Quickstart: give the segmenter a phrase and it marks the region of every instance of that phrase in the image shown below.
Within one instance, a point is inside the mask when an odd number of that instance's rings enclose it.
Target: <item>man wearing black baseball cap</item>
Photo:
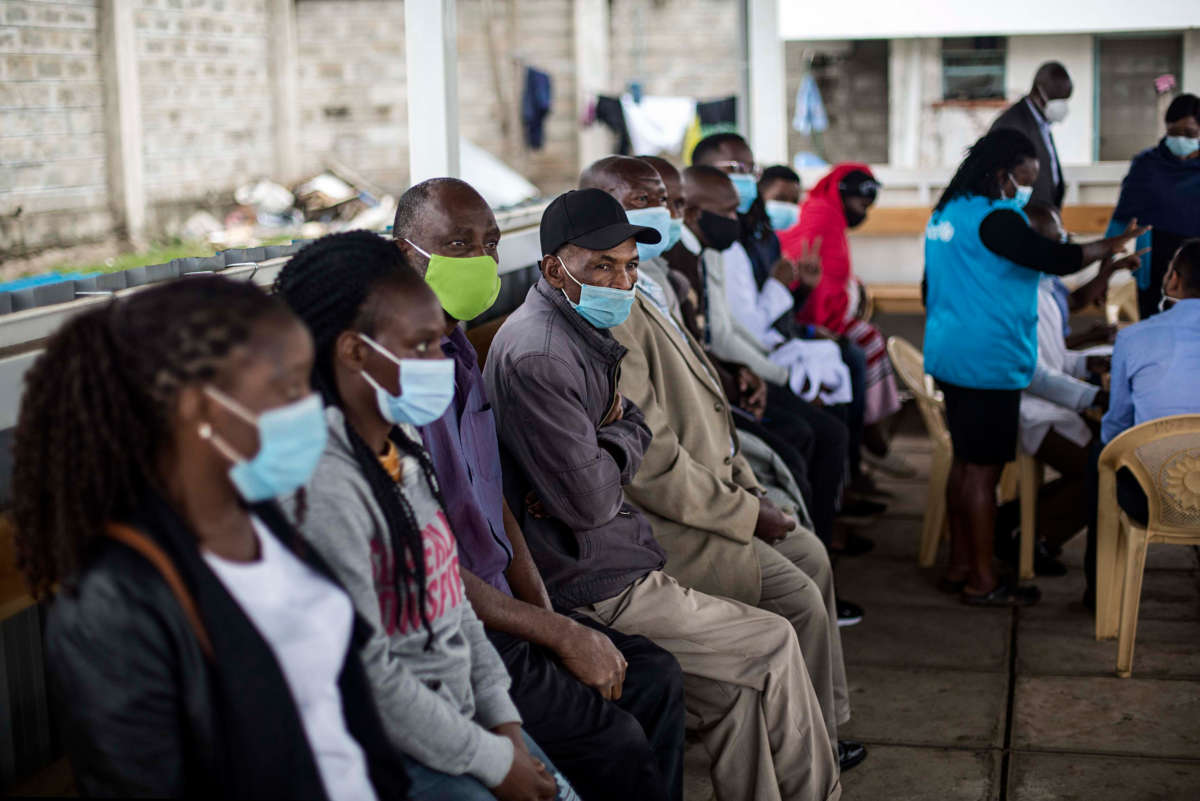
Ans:
[[[505,471],[506,497],[522,528],[555,607],[584,615],[624,633],[646,636],[671,652],[684,670],[688,715],[704,722],[701,734],[712,759],[712,780],[718,797],[823,801],[840,798],[839,765],[793,629],[783,617],[748,605],[686,589],[661,571],[666,560],[647,519],[625,499],[623,490],[637,472],[652,435],[639,408],[616,391],[625,350],[607,329],[624,322],[633,303],[638,263],[636,243],[655,244],[661,235],[654,229],[630,224],[619,202],[600,189],[584,189],[558,196],[546,209],[541,224],[541,277],[494,338],[483,372],[501,440],[516,469]]]

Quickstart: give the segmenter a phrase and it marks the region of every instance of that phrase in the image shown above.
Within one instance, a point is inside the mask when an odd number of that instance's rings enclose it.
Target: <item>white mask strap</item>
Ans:
[[[585,285],[574,277],[566,267],[565,264],[560,257],[556,255],[555,257],[559,262],[562,267],[564,272],[574,281],[581,287]]]
[[[379,353],[390,360],[398,366],[401,366],[401,360],[366,334],[361,332],[357,332],[360,338]]]
[[[258,416],[249,411],[241,404],[225,393],[210,385],[204,388],[204,392],[224,406],[230,411],[250,425],[257,426]]]
[[[427,259],[431,259],[431,254],[427,252],[408,239],[406,238],[403,240],[412,247],[419,253]]]

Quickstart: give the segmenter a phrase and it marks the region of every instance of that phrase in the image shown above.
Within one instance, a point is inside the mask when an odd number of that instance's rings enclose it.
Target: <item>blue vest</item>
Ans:
[[[1028,217],[1010,200],[992,200],[983,196],[974,195],[956,198],[935,214],[926,228],[925,259],[927,286],[924,354],[926,371],[936,378],[960,386],[980,389],[1023,390],[1030,384],[1037,362],[1037,298],[1040,273],[1016,264],[990,251],[982,242],[978,230],[985,216],[999,208],[1015,209],[1028,223]]]

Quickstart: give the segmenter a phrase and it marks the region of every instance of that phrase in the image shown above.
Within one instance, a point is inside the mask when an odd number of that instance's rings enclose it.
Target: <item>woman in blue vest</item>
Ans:
[[[1121,235],[1082,245],[1057,242],[1040,236],[1031,228],[1023,210],[1040,170],[1033,143],[1021,132],[1005,129],[990,132],[972,146],[938,203],[925,233],[926,293],[925,370],[937,379],[944,396],[946,415],[955,451],[947,493],[951,538],[951,564],[939,587],[949,592],[960,592],[963,603],[979,606],[1029,605],[1041,598],[1037,588],[999,578],[992,567],[996,490],[1003,466],[1016,457],[1020,392],[1030,384],[1037,361],[1037,292],[1040,273],[1066,275],[1119,250],[1143,231],[1133,222]]]

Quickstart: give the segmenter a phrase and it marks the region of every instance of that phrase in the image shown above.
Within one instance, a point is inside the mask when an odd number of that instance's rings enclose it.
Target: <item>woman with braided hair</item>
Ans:
[[[354,640],[364,633],[349,599],[320,559],[306,550],[272,498],[304,483],[322,453],[321,403],[309,388],[312,340],[292,313],[256,287],[215,277],[195,277],[157,286],[71,318],[54,336],[28,374],[15,437],[14,507],[18,561],[36,597],[57,590],[46,627],[48,671],[78,789],[85,795],[334,799],[401,799],[407,790],[401,760],[384,736]]]
[[[306,516],[301,529],[307,541],[330,562],[372,630],[361,652],[390,741],[405,754],[413,799],[576,799],[575,793],[521,728],[521,719],[509,695],[510,677],[466,598],[459,570],[456,542],[448,523],[433,466],[415,427],[440,418],[454,396],[453,362],[443,356],[440,344],[446,325],[439,300],[395,244],[369,232],[357,231],[326,236],[298,252],[277,277],[276,292],[312,330],[316,353],[312,382],[327,402],[328,445],[301,498]]]

